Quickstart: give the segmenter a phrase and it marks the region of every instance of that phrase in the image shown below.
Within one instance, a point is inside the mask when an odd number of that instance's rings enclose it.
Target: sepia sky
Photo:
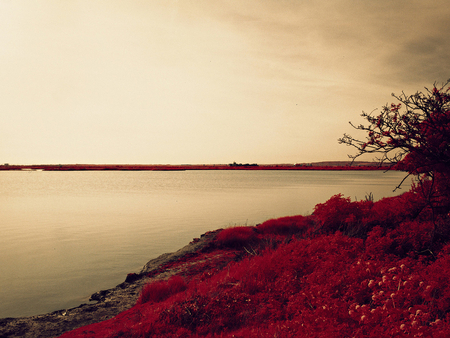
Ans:
[[[446,0],[383,0],[371,1],[349,0],[191,0],[0,0],[0,163],[22,164],[69,163],[149,163],[153,164],[214,163],[290,163],[345,159],[352,150],[336,141],[344,133],[354,134],[348,120],[360,124],[360,112],[370,111],[392,101],[391,93],[412,93],[450,77],[450,8]]]

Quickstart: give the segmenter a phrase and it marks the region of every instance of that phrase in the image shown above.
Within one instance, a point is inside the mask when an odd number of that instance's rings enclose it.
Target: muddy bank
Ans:
[[[161,269],[165,264],[178,260],[188,254],[192,254],[206,247],[215,237],[218,231],[208,232],[181,249],[173,253],[166,253],[148,262],[138,274],[129,274],[124,282],[111,289],[99,291],[93,294],[90,300],[98,302],[93,304],[83,304],[74,308],[61,310],[46,314],[27,317],[11,318],[6,318],[0,319],[0,338],[7,337],[56,337],[68,331],[90,324],[109,319],[130,308],[135,304],[141,290],[144,285],[155,280],[167,279],[178,271],[179,267],[175,268]]]

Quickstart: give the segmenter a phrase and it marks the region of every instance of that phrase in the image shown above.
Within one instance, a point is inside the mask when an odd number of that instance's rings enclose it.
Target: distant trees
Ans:
[[[233,162],[234,163],[230,163],[229,166],[233,167],[252,166],[257,166],[259,165],[255,163],[251,164],[247,163],[245,164]]]
[[[440,86],[434,85],[431,90],[425,88],[425,92],[418,92],[409,96],[402,92],[399,96],[392,94],[399,102],[384,106],[378,115],[372,113],[368,114],[363,112],[361,116],[367,121],[367,125],[350,123],[355,129],[367,132],[366,140],[358,139],[346,134],[338,140],[340,144],[345,144],[354,147],[357,151],[356,155],[348,155],[354,160],[364,154],[378,154],[382,156],[377,159],[383,164],[390,164],[393,168],[407,171],[408,175],[416,175],[420,186],[425,189],[433,206],[443,207],[442,203],[447,200],[444,210],[448,212],[450,188],[450,89],[449,80]]]

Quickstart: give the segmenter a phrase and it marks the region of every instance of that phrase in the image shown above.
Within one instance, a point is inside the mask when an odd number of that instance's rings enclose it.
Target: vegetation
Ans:
[[[369,196],[366,200],[353,202],[339,194],[316,206],[312,215],[287,217],[267,221],[255,227],[236,227],[222,230],[209,245],[201,251],[160,268],[158,274],[170,268],[178,273],[166,281],[155,281],[144,288],[136,305],[112,319],[65,333],[63,337],[337,337],[449,337],[450,331],[450,228],[448,174],[450,120],[448,91],[444,87],[408,97],[404,95],[397,98],[407,107],[405,113],[400,113],[401,105],[386,106],[378,117],[362,114],[371,125],[355,127],[368,132],[367,141],[358,141],[347,135],[340,141],[358,148],[359,152],[354,158],[366,153],[382,153],[381,161],[388,161],[397,168],[403,168],[418,178],[409,191],[398,196],[375,201]]]
[[[349,166],[350,162],[340,162],[337,164],[334,162],[323,162],[321,163],[305,165],[283,164],[270,164],[266,165],[250,164],[238,164],[234,163],[226,165],[221,164],[199,165],[150,165],[136,164],[132,165],[126,164],[115,165],[107,164],[69,164],[47,165],[14,165],[8,164],[0,165],[0,171],[22,170],[65,171],[95,171],[112,170],[117,171],[121,170],[126,171],[173,171],[196,170],[382,170],[388,168],[379,167],[376,163],[362,162],[355,166]]]
[[[257,166],[259,165],[255,163],[251,164],[247,163],[245,164],[233,162],[234,163],[230,163],[229,166],[234,167],[243,167],[241,166],[248,167],[253,166]]]
[[[156,281],[144,287],[136,306],[110,320],[85,327],[66,333],[63,337],[285,337],[401,337],[405,336],[446,337],[450,334],[450,288],[447,282],[450,277],[450,218],[442,214],[437,221],[432,222],[432,210],[428,207],[420,189],[413,189],[407,193],[375,202],[369,200],[353,202],[339,194],[316,206],[312,216],[296,216],[267,221],[255,227],[237,227],[221,230],[213,242],[202,251],[161,268],[159,273],[172,269],[180,272],[167,281]]]
[[[362,117],[366,119],[369,124],[356,126],[350,123],[355,129],[367,132],[366,140],[360,140],[346,134],[338,142],[355,147],[357,151],[357,155],[349,155],[353,160],[364,154],[381,154],[380,163],[388,163],[395,168],[407,171],[409,175],[413,175],[418,178],[418,183],[428,196],[427,200],[434,212],[443,213],[450,211],[450,202],[448,198],[450,189],[450,87],[446,88],[449,84],[449,80],[441,86],[437,87],[435,82],[432,90],[425,88],[425,92],[418,92],[409,96],[403,93],[398,96],[392,94],[400,103],[383,107],[380,114],[376,116],[372,114],[362,113]]]

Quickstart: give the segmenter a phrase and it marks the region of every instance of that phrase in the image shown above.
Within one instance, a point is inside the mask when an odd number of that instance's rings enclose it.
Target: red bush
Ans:
[[[257,239],[256,233],[254,227],[244,226],[238,226],[236,227],[228,228],[221,231],[218,235],[216,241],[220,247],[221,246],[231,248],[241,248],[246,245],[250,244]]]
[[[277,219],[272,219],[268,220],[257,226],[258,232],[265,235],[290,235],[299,233],[303,233],[308,230],[311,222],[308,218],[304,216],[299,215],[297,216],[292,216],[284,217]]]
[[[363,222],[373,206],[373,202],[369,201],[351,202],[350,198],[344,198],[341,193],[333,196],[326,202],[322,204],[317,204],[314,209],[314,215],[317,221],[317,230],[321,233],[331,233],[336,231],[340,231],[348,235],[354,236],[363,233],[366,222]]]
[[[374,204],[370,211],[370,213],[367,217],[367,222],[372,224],[381,226],[384,228],[392,228],[406,220],[415,218],[420,214],[423,209],[424,205],[419,195],[410,190],[398,196],[392,197],[384,198]]]
[[[173,276],[167,281],[157,281],[146,285],[142,290],[138,299],[137,304],[144,304],[150,302],[154,303],[163,301],[173,295],[185,290],[187,286],[183,278],[179,276]]]

